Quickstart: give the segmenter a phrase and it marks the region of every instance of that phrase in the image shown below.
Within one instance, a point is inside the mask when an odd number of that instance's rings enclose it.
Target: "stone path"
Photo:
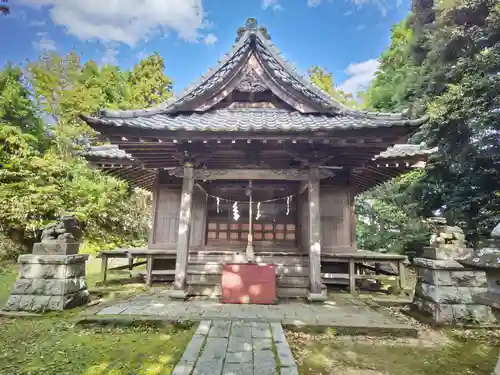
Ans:
[[[417,331],[407,323],[389,314],[374,310],[362,301],[351,296],[339,295],[323,304],[309,304],[301,302],[291,302],[281,301],[276,305],[223,304],[213,300],[193,300],[185,301],[171,300],[161,291],[154,292],[137,296],[125,301],[103,308],[97,312],[96,318],[130,318],[138,316],[148,318],[177,321],[196,321],[217,319],[228,320],[241,320],[261,322],[276,322],[284,325],[307,326],[321,326],[332,327],[341,332],[351,333],[350,330],[362,333],[372,334],[385,333],[414,336]]]
[[[281,324],[277,323],[220,320],[216,321],[202,320],[199,325],[195,334],[186,349],[180,361],[171,375],[286,375],[299,375],[290,349],[285,337]]]

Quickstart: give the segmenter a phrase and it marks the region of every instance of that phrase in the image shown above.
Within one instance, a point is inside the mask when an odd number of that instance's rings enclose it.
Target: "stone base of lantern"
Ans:
[[[413,260],[417,271],[418,282],[416,286],[413,307],[422,314],[429,316],[436,323],[445,324],[464,323],[487,324],[494,324],[496,321],[489,307],[476,303],[472,296],[476,294],[486,292],[487,288],[486,276],[484,272],[465,268],[454,260],[441,260],[417,258]]]
[[[89,255],[41,255],[31,254],[29,255],[21,255],[18,260],[19,266],[19,275],[4,309],[6,311],[22,311],[31,312],[58,311],[73,308],[87,303],[89,299],[85,274],[85,265]]]

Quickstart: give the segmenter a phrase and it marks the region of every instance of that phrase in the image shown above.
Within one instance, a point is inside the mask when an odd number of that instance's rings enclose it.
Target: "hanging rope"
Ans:
[[[248,204],[248,200],[240,201],[242,200],[232,200],[215,196],[205,192],[204,193],[207,197],[215,199],[217,202],[217,206],[219,207],[220,202],[225,201],[223,202],[233,203],[244,204]],[[289,196],[260,201],[253,201],[253,203],[258,203],[256,204],[265,203],[269,203],[283,200],[287,201],[289,206],[292,199],[293,195]]]

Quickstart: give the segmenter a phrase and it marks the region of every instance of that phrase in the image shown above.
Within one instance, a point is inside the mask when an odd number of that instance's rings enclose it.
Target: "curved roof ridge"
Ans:
[[[118,118],[130,118],[138,116],[146,116],[165,113],[168,112],[175,103],[181,100],[195,90],[202,84],[207,81],[229,61],[248,41],[252,33],[251,30],[247,30],[244,35],[233,44],[231,50],[222,57],[222,59],[218,60],[217,64],[211,68],[200,77],[192,81],[179,95],[175,95],[160,104],[156,107],[144,109],[132,110],[113,110],[103,109],[99,111],[99,117]]]

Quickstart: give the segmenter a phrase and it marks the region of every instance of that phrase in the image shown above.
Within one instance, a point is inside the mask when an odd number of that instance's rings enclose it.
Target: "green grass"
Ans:
[[[0,318],[0,375],[163,375],[170,374],[192,336],[195,327],[189,328],[170,325],[163,328],[158,328],[142,325],[120,328],[116,327],[76,326],[77,314],[84,309],[80,308],[60,313],[49,313],[40,318]],[[99,283],[100,260],[89,262],[87,269],[88,285],[101,299],[123,298],[145,290],[143,285],[128,277],[128,271],[109,273],[109,281],[104,285]],[[0,308],[4,304],[17,277],[17,265],[3,262],[0,266]]]
[[[351,342],[342,341],[331,337],[327,338],[313,335],[296,335],[292,333],[287,333],[288,340],[299,368],[299,375],[332,375],[336,374],[379,375],[489,375],[493,372],[499,353],[498,347],[499,341],[490,337],[486,340],[469,339],[465,341],[453,339],[448,343],[440,346],[432,347],[411,346],[403,343],[377,343],[377,339],[369,339]]]

